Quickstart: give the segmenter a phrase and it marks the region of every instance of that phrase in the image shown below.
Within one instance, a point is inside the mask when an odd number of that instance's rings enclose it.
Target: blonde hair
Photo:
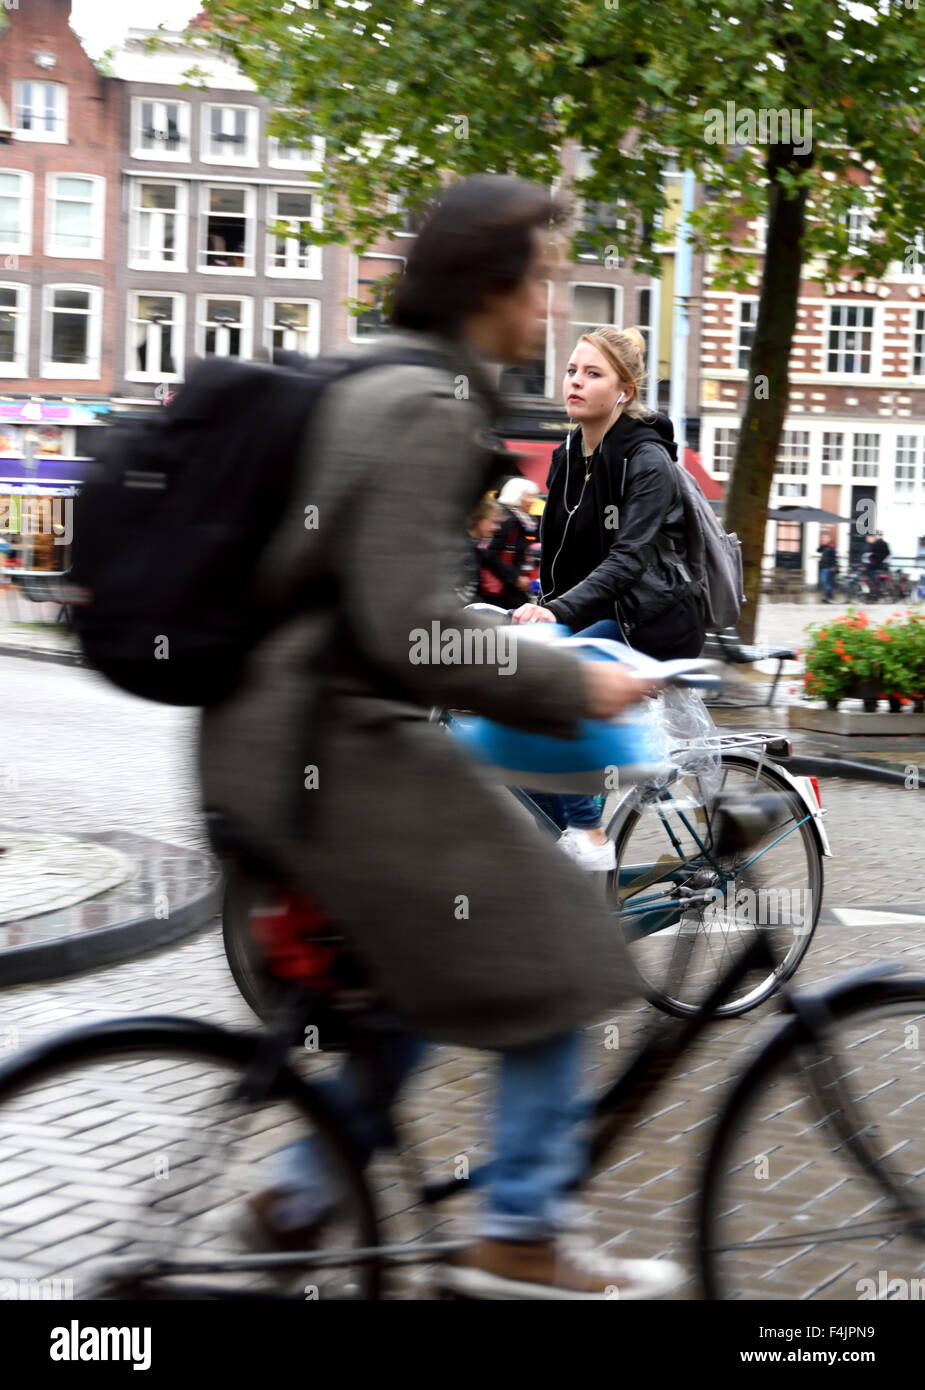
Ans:
[[[624,407],[624,413],[636,419],[649,420],[654,419],[656,413],[641,405],[640,392],[646,381],[647,373],[645,358],[645,340],[638,327],[631,327],[620,330],[606,325],[581,335],[578,341],[588,343],[602,354],[613,368],[621,381],[632,381],[636,393]]]
[[[531,503],[538,494],[539,489],[535,483],[525,478],[512,478],[505,483],[497,499],[502,506],[511,506],[522,507],[525,495],[529,493]]]

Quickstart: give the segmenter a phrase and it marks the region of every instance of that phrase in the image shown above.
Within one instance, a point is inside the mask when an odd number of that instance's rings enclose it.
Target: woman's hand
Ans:
[[[558,622],[557,616],[549,609],[532,603],[521,606],[513,612],[511,620],[514,624],[536,622]]]

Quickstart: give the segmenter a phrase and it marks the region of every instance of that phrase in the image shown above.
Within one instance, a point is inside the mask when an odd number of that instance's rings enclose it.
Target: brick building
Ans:
[[[81,475],[79,461],[87,452],[91,432],[107,416],[116,378],[115,335],[118,312],[111,271],[119,256],[118,84],[98,71],[69,25],[71,0],[33,0],[7,13],[0,35],[0,503],[8,507],[10,496],[35,487],[52,497],[71,494]],[[23,566],[47,569],[62,565],[46,527],[32,545],[20,546]]]
[[[841,560],[855,563],[866,548],[868,517],[883,531],[896,557],[915,557],[918,539],[925,531],[925,259],[915,247],[882,281],[844,277],[829,283],[808,278],[818,267],[805,267],[790,365],[790,400],[772,493],[772,505],[804,504],[863,522],[835,527]],[[718,478],[726,479],[734,453],[747,385],[748,358],[758,304],[758,276],[752,293],[738,294],[710,289],[708,264],[702,330],[701,380],[704,458]],[[768,526],[766,562],[790,565],[815,579],[817,545],[827,526],[781,524]],[[867,216],[853,213],[848,233],[856,245],[872,234]],[[748,224],[746,234],[757,248],[764,244],[765,226],[761,219]]]

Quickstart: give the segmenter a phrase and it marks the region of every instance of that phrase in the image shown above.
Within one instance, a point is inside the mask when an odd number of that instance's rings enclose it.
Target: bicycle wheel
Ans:
[[[267,1100],[243,1102],[236,1093],[264,1040],[179,1018],[123,1019],[69,1033],[17,1056],[0,1068],[0,1288],[38,1288],[39,1292],[8,1296],[92,1298],[118,1296],[332,1299],[379,1297],[380,1264],[355,1260],[355,1251],[377,1245],[376,1222],[367,1185],[350,1146],[322,1095],[287,1068],[280,1069]],[[300,1263],[281,1271],[254,1267],[248,1195],[274,1185],[280,1161],[275,1151],[298,1142],[310,1147],[338,1199]],[[151,1273],[154,1261],[182,1265],[182,1270],[148,1283],[122,1282],[127,1267]],[[107,1270],[122,1269],[116,1295]],[[219,1269],[191,1269],[191,1264],[215,1261]],[[335,1251],[341,1252],[341,1264],[329,1265]]]
[[[925,1292],[925,980],[880,980],[829,1006],[834,1022],[819,1053],[807,1049],[805,1031],[798,1019],[789,1019],[746,1069],[723,1111],[708,1157],[700,1209],[700,1262],[706,1296],[715,1299],[872,1299],[922,1297]],[[857,1143],[867,1147],[873,1161],[863,1164],[855,1154]]]
[[[611,877],[612,900],[644,994],[661,1010],[678,1017],[694,1014],[711,988],[739,955],[756,926],[766,931],[777,965],[748,975],[734,996],[718,1010],[719,1016],[738,1016],[758,1006],[795,972],[813,937],[821,907],[823,880],[821,853],[807,809],[790,784],[774,768],[733,753],[723,753],[720,792],[746,800],[758,793],[776,793],[783,798],[781,820],[747,851],[719,857],[712,854],[712,821],[696,778],[684,773],[667,790],[668,800],[644,793],[622,818],[615,831],[616,868]]]

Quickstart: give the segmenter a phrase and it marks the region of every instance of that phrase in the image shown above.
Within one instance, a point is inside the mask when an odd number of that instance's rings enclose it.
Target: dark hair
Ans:
[[[550,227],[563,218],[564,208],[545,187],[510,176],[476,175],[452,184],[438,201],[424,223],[410,253],[404,273],[395,285],[390,319],[398,327],[457,336],[464,316],[480,309],[487,294],[510,291],[525,278],[534,250],[532,231]]]

